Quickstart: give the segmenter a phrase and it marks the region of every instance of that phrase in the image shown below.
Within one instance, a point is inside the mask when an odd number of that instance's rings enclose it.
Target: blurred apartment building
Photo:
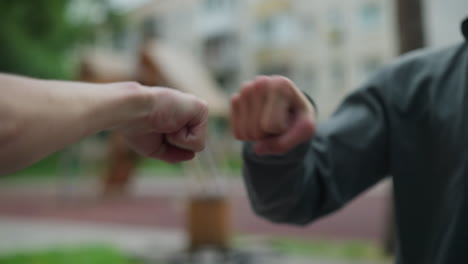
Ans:
[[[248,80],[259,74],[279,74],[287,76],[297,83],[299,87],[313,96],[319,105],[321,118],[328,116],[346,93],[355,88],[378,67],[396,55],[397,51],[397,39],[394,0],[156,0],[130,12],[128,29],[117,38],[117,46],[134,50],[141,43],[142,35],[155,37],[173,46],[193,53],[209,68],[220,85],[229,93],[236,91],[243,81]]]
[[[336,105],[346,93],[355,88],[377,68],[396,54],[397,41],[394,26],[394,5],[392,0],[329,0],[325,1],[309,0],[280,0],[276,1],[266,0],[258,0],[255,5],[255,33],[257,37],[255,43],[255,70],[259,73],[273,74],[278,73],[286,75],[295,81],[299,87],[315,97],[319,106],[321,117],[327,116],[335,109]]]

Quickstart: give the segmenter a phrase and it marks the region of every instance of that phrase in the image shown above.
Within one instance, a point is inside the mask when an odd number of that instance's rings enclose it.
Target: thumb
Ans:
[[[278,154],[283,154],[289,151],[293,148],[302,143],[312,138],[315,132],[315,123],[311,117],[304,113],[295,120],[289,130],[285,133],[278,136],[271,137],[257,142],[254,147],[254,151],[259,155]]]
[[[170,133],[166,134],[166,139],[168,143],[179,148],[188,150],[196,152],[199,152],[203,150],[205,146],[207,123],[208,117],[206,108],[202,108],[191,120],[180,129],[174,133]]]

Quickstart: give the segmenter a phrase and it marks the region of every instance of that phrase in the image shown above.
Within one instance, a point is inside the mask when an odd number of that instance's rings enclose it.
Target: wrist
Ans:
[[[124,130],[131,126],[132,121],[140,120],[148,116],[153,103],[152,102],[152,89],[139,84],[135,82],[124,82],[120,83],[115,83],[106,85],[107,87],[106,95],[109,100],[107,105],[104,104],[104,109],[101,110],[103,116],[105,120],[104,125],[101,130]]]

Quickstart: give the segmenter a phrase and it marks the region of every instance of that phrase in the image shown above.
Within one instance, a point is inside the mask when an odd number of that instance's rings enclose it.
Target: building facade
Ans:
[[[208,67],[220,85],[229,93],[237,91],[242,83],[259,74],[280,74],[291,78],[298,86],[316,99],[322,118],[327,117],[334,109],[343,96],[355,88],[377,68],[397,55],[397,40],[395,7],[394,0],[206,0],[157,0],[131,11],[129,27],[125,35],[126,47],[135,50],[143,35],[156,37],[174,46],[191,52]]]

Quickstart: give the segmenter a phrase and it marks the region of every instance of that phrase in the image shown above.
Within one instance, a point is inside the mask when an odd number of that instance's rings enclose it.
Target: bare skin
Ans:
[[[316,124],[314,108],[302,92],[287,78],[280,76],[259,76],[254,80],[243,85],[239,93],[234,95],[231,100],[231,127],[236,138],[240,140],[253,142],[255,151],[257,155],[280,154],[284,154],[296,146],[312,138],[315,132],[315,124]]]
[[[196,153],[204,149],[208,110],[205,102],[193,96],[170,89],[158,87],[147,87],[134,83],[93,84],[74,82],[40,80],[4,74],[0,74],[0,175],[4,175],[28,166],[50,154],[66,146],[103,130],[113,130],[121,133],[132,148],[137,152],[145,156],[169,162],[179,162],[192,159]]]

